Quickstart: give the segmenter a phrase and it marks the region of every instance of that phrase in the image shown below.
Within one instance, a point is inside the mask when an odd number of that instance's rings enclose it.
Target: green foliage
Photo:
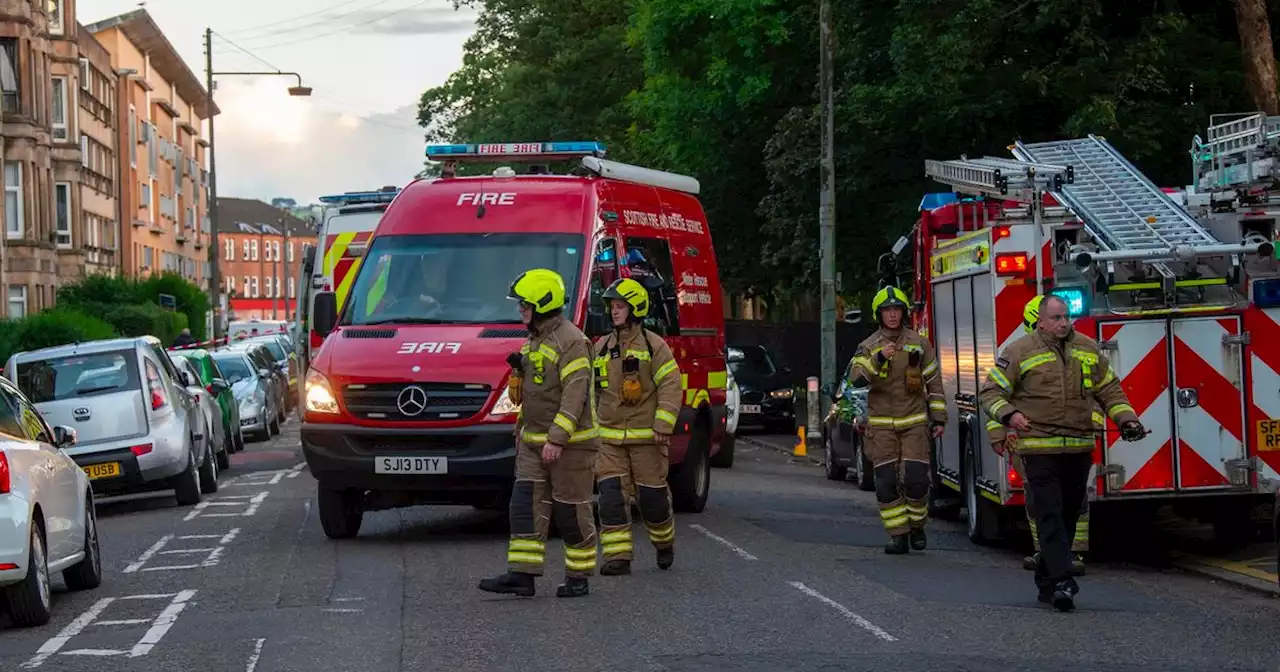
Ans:
[[[155,336],[165,344],[171,344],[183,328],[187,327],[187,318],[183,313],[171,312],[153,304],[133,304],[112,307],[105,314],[105,319],[123,336],[135,337],[149,335]]]
[[[76,309],[89,314],[100,315],[117,328],[121,334],[131,336],[154,335],[168,345],[185,328],[190,328],[193,336],[198,340],[205,339],[205,317],[209,309],[208,297],[198,286],[174,272],[166,272],[138,280],[117,276],[93,275],[58,288],[58,306]],[[159,307],[159,294],[168,294],[174,296],[177,313]]]
[[[463,66],[443,85],[424,92],[418,118],[434,140],[471,142],[599,139],[609,143],[611,157],[698,177],[726,289],[765,296],[776,306],[817,287],[820,130],[818,0],[623,0],[603,4],[584,0],[485,0],[476,33],[466,44]],[[1007,154],[1007,144],[1103,134],[1157,184],[1177,186],[1188,182],[1186,148],[1212,114],[1253,109],[1243,84],[1242,61],[1233,8],[1228,0],[1199,3],[1065,0],[1013,3],[986,0],[834,0],[836,53],[834,83],[837,266],[846,292],[856,295],[875,285],[875,259],[914,224],[922,194],[946,188],[923,177],[924,159]]]
[[[136,297],[138,302],[158,305],[159,297],[162,293],[172,295],[175,299],[177,313],[185,316],[185,320],[174,320],[174,324],[184,322],[173,331],[175,337],[182,328],[190,328],[193,337],[199,342],[206,339],[206,316],[210,308],[209,296],[197,285],[187,280],[177,273],[168,271],[137,281]],[[167,345],[172,339],[163,339]]]
[[[75,343],[113,338],[118,335],[110,324],[90,315],[62,308],[58,308],[31,315],[23,319],[0,321],[0,361],[7,361],[14,353]]]

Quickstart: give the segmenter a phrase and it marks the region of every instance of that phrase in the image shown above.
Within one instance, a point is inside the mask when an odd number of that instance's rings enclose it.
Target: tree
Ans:
[[[1244,63],[1245,83],[1256,108],[1268,115],[1280,115],[1280,100],[1277,95],[1276,61],[1266,0],[1232,0],[1236,16]]]

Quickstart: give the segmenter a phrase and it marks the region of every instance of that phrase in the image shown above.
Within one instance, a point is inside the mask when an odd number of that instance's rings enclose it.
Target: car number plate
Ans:
[[[376,457],[375,462],[375,474],[448,474],[448,462],[446,457]]]
[[[120,463],[116,462],[114,463],[105,463],[82,466],[83,470],[90,480],[113,477],[119,476],[122,472]]]
[[[742,405],[740,411],[741,413],[746,414],[759,414],[761,411],[761,405]]]

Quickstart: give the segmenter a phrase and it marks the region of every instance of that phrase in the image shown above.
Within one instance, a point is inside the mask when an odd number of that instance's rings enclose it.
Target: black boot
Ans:
[[[1024,569],[1031,571],[1035,571],[1040,561],[1040,552],[1036,552],[1032,555],[1028,556],[1024,556]]]
[[[557,589],[556,596],[561,598],[570,597],[579,597],[589,595],[589,586],[588,579],[583,577],[567,577],[564,583],[560,584]]]
[[[600,574],[604,576],[612,576],[627,575],[631,573],[630,560],[616,559],[606,561],[600,569]]]
[[[924,551],[927,547],[927,539],[925,531],[923,528],[917,528],[910,531],[910,545],[912,550],[919,551]]]
[[[1074,609],[1074,596],[1078,593],[1079,589],[1077,583],[1072,579],[1069,578],[1059,582],[1054,586],[1052,594],[1052,603],[1055,608],[1063,612],[1068,612]]]
[[[671,567],[674,561],[674,551],[673,547],[657,550],[657,565],[660,569],[667,570]]]
[[[508,572],[499,576],[484,579],[480,581],[478,587],[483,591],[502,594],[511,594],[526,597],[531,597],[535,595],[535,577],[531,574],[519,572]]]
[[[1076,552],[1072,557],[1072,561],[1071,574],[1074,576],[1084,576],[1086,572],[1084,559],[1082,554]]]
[[[904,554],[908,553],[908,534],[902,534],[900,535],[892,535],[885,546],[885,553],[893,555]]]

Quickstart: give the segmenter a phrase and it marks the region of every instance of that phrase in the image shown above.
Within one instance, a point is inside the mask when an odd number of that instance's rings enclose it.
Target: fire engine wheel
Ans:
[[[999,539],[999,512],[996,506],[983,498],[976,483],[976,478],[971,467],[968,471],[965,486],[967,515],[966,519],[968,536],[973,543],[981,545],[988,545]]]
[[[318,488],[318,505],[320,521],[325,535],[332,539],[356,537],[362,524],[363,512],[360,493],[352,490],[336,490],[327,488],[322,485]]]

